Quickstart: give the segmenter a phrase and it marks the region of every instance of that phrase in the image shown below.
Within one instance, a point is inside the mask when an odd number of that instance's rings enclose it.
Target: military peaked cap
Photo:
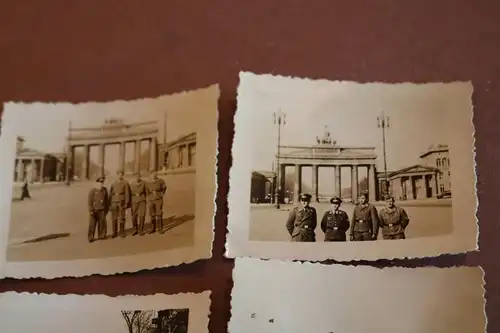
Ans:
[[[331,198],[330,203],[333,204],[341,204],[342,202],[341,198],[336,196],[336,197]]]
[[[104,183],[105,179],[105,177],[99,177],[95,180],[97,181],[95,182]]]
[[[302,194],[301,194],[299,198],[301,200],[309,200],[307,201],[311,200],[311,195],[306,193]]]

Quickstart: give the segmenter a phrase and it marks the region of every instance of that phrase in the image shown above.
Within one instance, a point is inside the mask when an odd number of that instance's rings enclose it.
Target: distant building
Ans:
[[[25,146],[25,139],[22,137],[18,137],[16,144],[16,154],[14,174],[14,182],[21,182],[25,181],[34,182],[59,181],[64,181],[64,172],[65,154],[58,154],[42,152]]]
[[[161,169],[166,171],[174,169],[193,168],[196,166],[196,133],[194,132],[172,141],[158,145],[158,149]]]
[[[430,166],[437,168],[440,172],[438,179],[438,185],[439,195],[447,192],[451,192],[451,177],[450,164],[449,149],[448,145],[439,144],[437,145],[430,146],[428,150],[420,156],[423,165]]]
[[[274,198],[274,186],[276,174],[271,171],[253,171],[251,177],[251,203],[257,203],[272,202]]]

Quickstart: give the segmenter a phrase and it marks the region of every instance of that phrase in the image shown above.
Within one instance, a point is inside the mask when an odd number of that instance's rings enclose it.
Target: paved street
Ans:
[[[158,234],[112,239],[96,242],[91,244],[87,242],[88,221],[87,200],[88,192],[95,182],[72,183],[69,187],[61,184],[33,187],[31,194],[32,198],[21,202],[16,200],[12,202],[11,221],[9,236],[9,246],[7,256],[9,261],[44,260],[66,260],[118,256],[171,249],[191,245],[194,238],[194,188],[186,189],[183,183],[177,184],[169,179],[167,194],[164,205],[164,215],[167,232],[162,235]],[[110,215],[108,213],[108,236],[112,229]],[[131,229],[131,219],[129,214],[125,228]]]
[[[408,214],[410,220],[410,224],[405,235],[410,238],[436,236],[448,234],[452,232],[452,207],[448,205],[440,205],[430,204],[428,205],[415,205],[403,206]],[[289,212],[293,205],[281,205],[280,211],[270,205],[254,205],[251,209],[250,240],[255,241],[289,241],[289,236],[285,228],[285,225]],[[317,241],[323,241],[324,235],[319,226],[320,221],[323,214],[326,210],[330,209],[330,205],[325,203],[311,205],[317,209],[318,215],[318,228],[316,229]],[[343,203],[341,207],[351,218],[354,206],[350,204]],[[383,206],[377,205],[377,210]]]

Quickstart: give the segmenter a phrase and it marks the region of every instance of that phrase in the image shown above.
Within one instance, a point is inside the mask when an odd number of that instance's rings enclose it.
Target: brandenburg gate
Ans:
[[[342,183],[341,174],[341,168],[346,167],[350,168],[351,172],[351,197],[354,201],[359,195],[358,190],[359,189],[358,172],[358,167],[367,167],[368,171],[368,188],[369,198],[372,202],[376,200],[376,160],[375,147],[358,147],[338,146],[335,141],[331,140],[330,133],[327,131],[322,139],[316,138],[317,144],[309,146],[280,146],[280,152],[278,158],[280,171],[279,188],[280,201],[284,198],[285,180],[285,167],[295,167],[293,198],[294,202],[298,202],[298,197],[301,192],[302,178],[302,167],[312,167],[312,201],[318,201],[318,168],[329,168],[334,169],[335,185],[335,192],[337,196],[341,196],[341,187]]]
[[[83,128],[70,128],[67,140],[67,156],[66,171],[67,179],[73,179],[75,168],[75,150],[79,147],[83,147],[83,169],[80,175],[75,175],[85,179],[89,179],[90,153],[90,149],[93,145],[99,147],[98,154],[98,160],[99,174],[102,176],[106,175],[105,168],[105,148],[109,145],[119,145],[119,153],[118,168],[125,171],[125,145],[131,142],[135,144],[134,155],[134,172],[140,172],[141,168],[141,143],[145,141],[149,142],[149,162],[147,168],[158,169],[158,147],[157,138],[159,133],[158,122],[154,121],[145,122],[130,124],[125,124],[121,119],[107,119],[101,127]]]

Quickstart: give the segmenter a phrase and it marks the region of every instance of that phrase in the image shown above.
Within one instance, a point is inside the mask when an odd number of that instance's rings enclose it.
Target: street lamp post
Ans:
[[[384,196],[390,195],[389,187],[390,183],[388,178],[387,165],[386,143],[386,131],[390,126],[390,122],[389,124],[390,117],[384,115],[384,111],[382,111],[382,115],[377,117],[378,128],[381,128],[382,132],[383,154],[385,182]]]
[[[280,149],[281,131],[281,127],[286,124],[286,114],[279,110],[278,112],[274,112],[273,115],[274,120],[274,124],[278,126],[277,150],[276,161],[276,175],[275,196],[275,200],[276,208],[279,209],[280,207],[280,201],[281,183],[280,176],[284,177],[284,175],[280,175],[281,170],[280,161]]]

